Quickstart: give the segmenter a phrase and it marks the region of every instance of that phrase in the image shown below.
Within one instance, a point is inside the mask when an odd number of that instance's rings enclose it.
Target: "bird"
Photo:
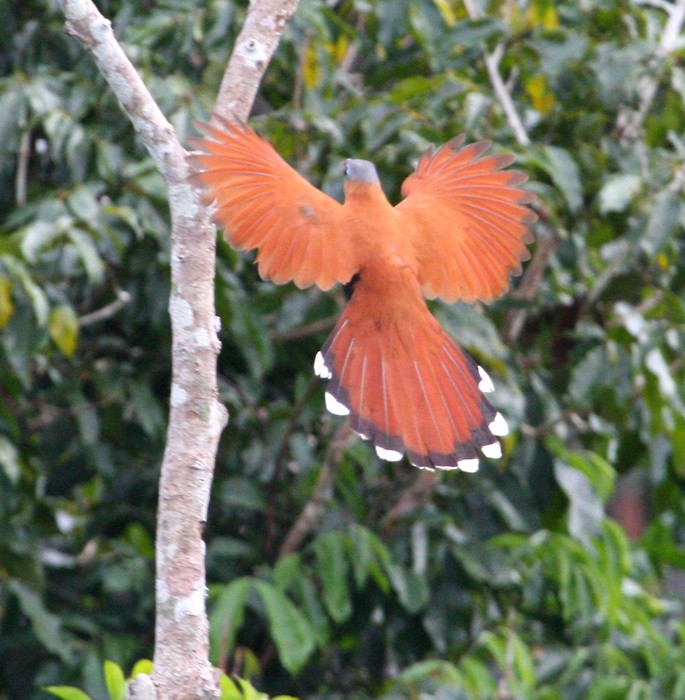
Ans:
[[[344,199],[342,203],[313,186],[279,155],[272,145],[243,123],[213,116],[211,121],[194,123],[201,136],[189,139],[190,183],[202,189],[202,199],[230,245],[241,252],[255,250],[259,276],[280,285],[291,281],[300,289],[314,285],[325,291],[341,283],[349,300],[332,331],[313,361],[314,374],[326,381],[325,404],[331,414],[349,416],[350,426],[362,439],[371,441],[379,458],[396,463],[406,454],[411,465],[424,469],[459,469],[465,472],[477,472],[481,455],[493,459],[503,456],[499,438],[509,433],[506,420],[486,396],[495,390],[493,380],[442,327],[429,310],[425,299],[440,298],[447,302],[489,302],[504,293],[530,255],[527,245],[535,240],[529,226],[538,218],[531,207],[536,195],[521,188],[528,175],[508,168],[514,161],[513,155],[485,155],[492,143],[481,141],[466,145],[464,135],[453,138],[438,148],[429,146],[401,187],[402,200],[393,206],[385,196],[375,165],[366,159],[344,159]]]

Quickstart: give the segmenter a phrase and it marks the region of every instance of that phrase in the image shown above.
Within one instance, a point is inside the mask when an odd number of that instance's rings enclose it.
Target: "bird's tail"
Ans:
[[[357,286],[343,314],[316,358],[314,368],[317,375],[328,380],[325,397],[327,408],[336,415],[349,415],[351,426],[362,438],[372,440],[378,455],[385,460],[396,461],[406,452],[411,463],[419,468],[457,468],[467,471],[476,471],[480,452],[493,459],[502,455],[497,437],[507,434],[508,430],[502,415],[493,408],[484,395],[494,390],[492,382],[484,370],[457,345],[434,318],[418,295],[404,298],[385,298],[382,304],[376,303]]]

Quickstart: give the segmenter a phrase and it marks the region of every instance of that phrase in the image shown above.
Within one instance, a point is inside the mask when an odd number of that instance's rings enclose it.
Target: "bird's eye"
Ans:
[[[344,175],[349,178],[350,172],[350,168],[349,159],[345,159],[347,160],[344,160]]]

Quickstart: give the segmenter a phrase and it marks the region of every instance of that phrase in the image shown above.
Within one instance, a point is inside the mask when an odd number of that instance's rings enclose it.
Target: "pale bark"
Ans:
[[[235,45],[228,65],[223,77],[216,102],[214,113],[228,120],[246,121],[248,117],[263,75],[284,30],[287,23],[294,13],[300,0],[252,0],[249,11]]]
[[[89,51],[163,176],[168,186],[172,228],[170,317],[172,328],[172,380],[167,444],[161,469],[156,544],[156,633],[153,676],[139,678],[128,691],[131,698],[165,700],[211,699],[219,697],[217,673],[208,660],[208,622],[206,613],[205,548],[202,533],[205,524],[218,441],[227,420],[226,410],[217,400],[216,358],[220,347],[217,335],[218,322],[214,306],[215,232],[199,199],[199,193],[187,183],[188,169],[185,150],[115,38],[109,21],[101,15],[91,0],[59,0],[67,21],[66,29]],[[261,79],[286,24],[299,0],[253,0],[222,84],[218,114],[244,121],[248,115]]]

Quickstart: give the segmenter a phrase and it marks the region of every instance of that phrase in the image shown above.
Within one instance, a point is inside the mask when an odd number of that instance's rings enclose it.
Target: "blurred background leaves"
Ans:
[[[685,293],[683,184],[685,180],[685,44],[682,37],[664,52],[669,3],[502,1],[465,6],[454,0],[304,0],[265,78],[251,121],[309,180],[340,197],[344,157],[372,158],[392,199],[424,148],[464,132],[469,140],[492,139],[496,151],[515,152],[541,202],[532,259],[511,293],[489,307],[431,304],[440,321],[496,379],[495,401],[514,428],[499,462],[483,465],[478,475],[422,473],[405,464],[382,463],[323,409],[323,387],[311,377],[312,362],[343,302],[342,296],[261,282],[249,260],[219,243],[217,307],[222,319],[221,396],[232,414],[220,450],[207,533],[213,663],[253,680],[264,691],[310,698],[435,698],[631,699],[685,697],[683,480],[685,476]],[[62,30],[62,19],[53,0],[0,1],[0,397],[0,697],[45,698],[39,686],[76,684],[93,697],[105,697],[102,662],[110,658],[126,668],[152,652],[156,483],[165,434],[169,373],[168,277],[169,227],[164,184],[88,57]],[[99,4],[182,139],[192,134],[191,121],[207,118],[246,3],[229,0],[140,2],[117,0]],[[532,145],[521,148],[493,90],[482,56],[501,46],[499,69]]]

